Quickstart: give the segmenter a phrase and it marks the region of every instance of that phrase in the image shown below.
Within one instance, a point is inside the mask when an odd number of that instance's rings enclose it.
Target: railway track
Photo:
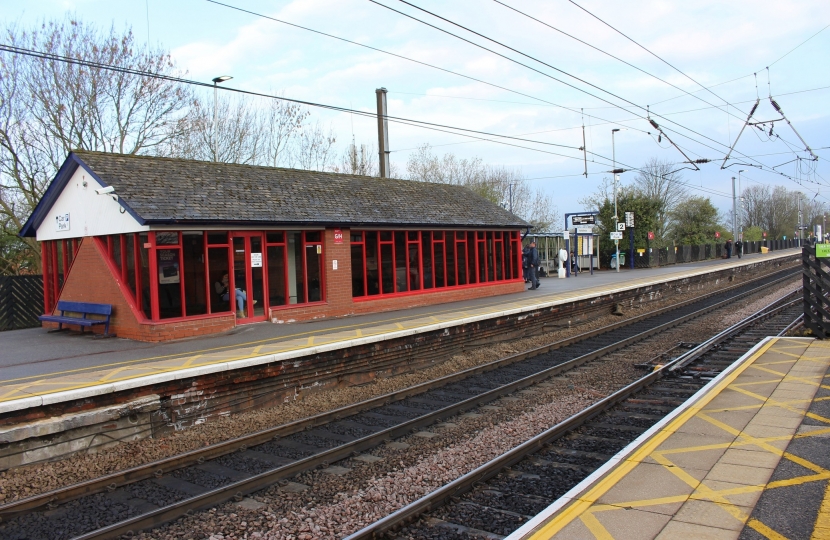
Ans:
[[[426,427],[562,373],[746,297],[764,287],[771,288],[793,278],[797,273],[788,270],[772,275],[538,348],[414,387],[227,442],[0,506],[0,537],[13,539],[60,538],[109,538],[161,525],[195,510],[210,507],[283,482],[303,472],[324,467]]]
[[[776,301],[703,343],[690,347],[684,344],[674,349],[667,362],[666,355],[659,355],[642,366],[651,370],[648,374],[612,395],[462,477],[349,536],[347,540],[379,539],[499,539],[507,536],[570,490],[653,425],[680,405],[767,336],[784,334],[796,325],[803,307],[796,293],[786,301]]]

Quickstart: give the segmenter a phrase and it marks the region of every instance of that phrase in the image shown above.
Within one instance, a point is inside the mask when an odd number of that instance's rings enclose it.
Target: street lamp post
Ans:
[[[212,81],[214,84],[214,110],[212,132],[211,142],[212,144],[213,161],[216,162],[217,158],[216,133],[217,127],[217,85],[232,79],[234,77],[225,75],[213,78]]]
[[[619,127],[611,130],[612,136],[612,172],[613,178],[614,200],[614,231],[618,231],[618,220],[617,197],[617,179],[615,155],[615,133],[620,131]],[[616,261],[616,271],[618,274],[620,267],[619,240],[615,239]]]

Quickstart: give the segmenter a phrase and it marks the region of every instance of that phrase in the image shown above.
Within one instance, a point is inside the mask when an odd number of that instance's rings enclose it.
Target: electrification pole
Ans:
[[[618,128],[611,129],[612,137],[612,172],[613,178],[614,200],[614,232],[618,232],[618,220],[617,197],[617,179],[615,155],[615,133],[621,130]],[[620,267],[619,240],[615,238],[616,264],[616,271],[618,274]]]
[[[388,129],[387,110],[387,90],[383,88],[376,89],[379,145],[379,170],[381,178],[388,178],[390,166]]]
[[[740,231],[739,230],[740,235],[739,238],[743,243],[743,220],[741,219],[743,210],[743,205],[744,199],[742,194],[741,183],[741,174],[745,170],[738,170],[738,192],[740,213],[739,218],[738,224]]]
[[[738,237],[737,232],[737,209],[736,186],[736,177],[732,177],[732,185],[733,205],[732,228],[733,237],[737,242]]]

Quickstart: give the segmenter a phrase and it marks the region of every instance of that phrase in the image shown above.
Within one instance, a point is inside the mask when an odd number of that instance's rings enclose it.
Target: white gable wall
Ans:
[[[112,194],[99,195],[95,191],[103,187],[80,165],[49,211],[47,216],[37,230],[37,241],[62,239],[148,231],[149,227],[140,225],[114,198]],[[58,230],[57,217],[69,215],[69,230]]]

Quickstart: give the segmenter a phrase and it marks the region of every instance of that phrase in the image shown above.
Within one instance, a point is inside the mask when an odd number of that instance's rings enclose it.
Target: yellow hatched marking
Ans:
[[[621,463],[595,485],[581,498],[568,506],[557,516],[541,527],[530,537],[535,540],[548,539],[560,531],[577,517],[586,511],[601,497],[637,466],[644,458],[650,455],[667,439],[673,434],[677,427],[681,426],[697,414],[726,387],[730,384],[754,362],[770,349],[779,339],[773,338],[760,348],[740,366],[722,380],[697,402],[676,417],[666,426],[636,450],[628,459]]]
[[[788,540],[787,537],[780,534],[761,522],[756,519],[752,519],[746,524],[760,534],[771,540]]]
[[[591,512],[588,511],[579,516],[581,520],[593,535],[599,540],[614,540],[614,537],[609,532]]]

